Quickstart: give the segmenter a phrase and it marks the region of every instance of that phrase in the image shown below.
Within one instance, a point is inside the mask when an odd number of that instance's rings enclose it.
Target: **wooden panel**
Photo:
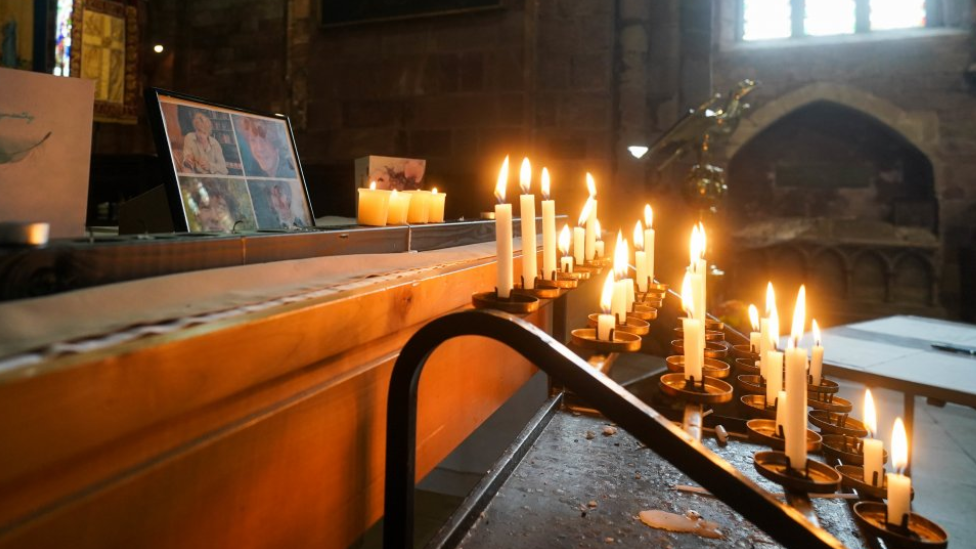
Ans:
[[[385,401],[390,368],[399,348],[425,321],[467,304],[471,292],[488,286],[494,275],[494,263],[484,263],[389,287],[273,309],[247,317],[126,344],[102,353],[47,363],[31,377],[3,380],[0,392],[0,547],[345,547],[381,514]],[[418,472],[427,472],[531,376],[535,369],[498,344],[478,338],[464,338],[449,343],[435,353],[422,379],[418,439]],[[532,316],[533,321],[548,328],[549,307]]]

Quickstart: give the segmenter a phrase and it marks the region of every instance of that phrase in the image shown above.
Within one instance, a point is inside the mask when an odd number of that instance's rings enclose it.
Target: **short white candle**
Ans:
[[[509,299],[513,283],[513,243],[512,210],[511,204],[504,203],[509,167],[509,160],[506,156],[499,174],[495,194],[499,202],[495,207],[496,248],[497,264],[497,280],[496,285],[498,298]]]
[[[592,206],[589,210],[585,225],[585,257],[587,261],[591,261],[595,258],[596,249],[595,245],[596,239],[596,230],[597,208],[596,192],[595,181],[590,173],[586,173],[586,177],[589,196],[588,200],[592,202]]]
[[[888,524],[902,525],[905,516],[911,513],[911,479],[904,475],[896,473],[890,473],[886,475],[887,482],[888,518]],[[902,420],[899,416],[894,423],[892,438],[892,464],[895,471],[902,471],[907,467],[908,459],[908,440]]]
[[[653,284],[655,273],[655,232],[653,228],[653,211],[649,205],[645,205],[644,214],[645,220],[644,243],[645,258],[647,275],[650,279]]]
[[[573,273],[574,262],[573,258],[570,254],[570,244],[571,238],[568,224],[565,225],[560,233],[558,241],[558,246],[561,253],[560,271],[566,273]]]
[[[522,280],[524,289],[534,289],[538,268],[537,259],[536,236],[535,197],[531,192],[531,165],[528,158],[524,158],[520,171],[520,187],[522,191],[520,198],[521,237],[523,255],[522,260]]]
[[[760,331],[758,311],[754,304],[750,304],[748,310],[750,320],[752,329],[750,333],[750,352],[755,353],[759,353],[761,342],[761,333]]]
[[[865,392],[864,411],[864,422],[869,434],[862,442],[864,460],[863,461],[864,482],[874,486],[880,486],[884,478],[883,459],[883,444],[881,440],[873,438],[877,433],[877,415],[872,393],[868,388]]]
[[[771,406],[779,393],[782,389],[783,373],[783,367],[784,353],[777,351],[771,350],[767,352],[767,373],[769,374],[766,379],[766,400],[767,406]]]
[[[641,292],[646,292],[648,288],[648,277],[646,257],[644,250],[644,231],[640,221],[637,220],[634,231],[634,237],[635,257],[634,262],[636,274],[636,281],[638,288]]]
[[[814,337],[814,346],[811,351],[810,375],[812,385],[821,385],[824,348],[822,345],[821,334],[815,318],[812,322],[812,329]]]
[[[543,240],[543,279],[550,280],[555,280],[557,264],[557,244],[555,210],[555,201],[550,199],[550,178],[548,170],[544,167],[542,170],[542,191],[543,195],[542,206]]]
[[[437,188],[435,186],[431,192],[429,209],[428,212],[428,222],[433,223],[443,223],[446,199],[446,193],[439,193]]]
[[[375,181],[370,183],[369,188],[362,188],[358,189],[358,195],[357,222],[362,225],[375,226],[385,226],[387,221],[389,206],[390,191],[377,190]]]
[[[611,312],[612,301],[615,287],[614,275],[611,271],[606,278],[601,295],[600,305],[601,309],[601,313],[598,318],[597,340],[607,341],[611,340],[611,331],[614,327],[615,323],[615,317]]]
[[[390,202],[387,220],[387,224],[392,225],[400,225],[407,224],[411,195],[406,193],[399,193],[394,189],[390,195]]]
[[[691,314],[694,309],[694,293],[691,287],[690,277],[686,274],[682,286],[682,307],[686,310],[687,317],[682,319],[684,354],[684,369],[685,379],[692,379],[696,382],[701,382],[704,356],[704,349],[701,344],[702,339],[699,334],[704,330],[703,322],[696,318],[692,318]]]

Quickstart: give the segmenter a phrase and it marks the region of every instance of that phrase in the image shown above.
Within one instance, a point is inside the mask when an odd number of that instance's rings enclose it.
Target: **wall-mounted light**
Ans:
[[[163,52],[165,47],[161,44],[157,44],[153,46],[153,51],[158,54]]]
[[[650,149],[646,146],[633,145],[628,147],[628,151],[637,159],[641,159],[648,151]]]

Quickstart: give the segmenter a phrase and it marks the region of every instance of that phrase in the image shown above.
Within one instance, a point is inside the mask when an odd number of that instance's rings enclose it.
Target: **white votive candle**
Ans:
[[[390,201],[387,222],[388,225],[400,225],[407,224],[411,195],[406,193],[393,190],[390,194]]]
[[[431,191],[428,215],[428,222],[433,223],[443,223],[446,200],[446,193],[439,193],[436,187]]]
[[[541,204],[542,210],[543,236],[543,279],[550,280],[554,280],[556,275],[557,259],[556,223],[555,208],[555,201],[549,198],[550,184],[549,174],[547,169],[543,167],[542,174],[542,185],[543,199]]]
[[[358,189],[358,195],[359,199],[357,211],[357,223],[370,226],[385,226],[387,221],[389,206],[390,191],[375,190],[375,182],[372,182],[370,188],[362,188]]]

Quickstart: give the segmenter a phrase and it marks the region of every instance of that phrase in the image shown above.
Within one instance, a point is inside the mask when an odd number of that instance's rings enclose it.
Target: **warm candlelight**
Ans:
[[[684,354],[684,369],[685,379],[690,379],[694,381],[702,381],[702,372],[704,357],[704,348],[702,344],[703,338],[698,336],[704,331],[703,323],[698,319],[691,316],[695,308],[694,301],[694,292],[691,285],[691,278],[690,273],[686,273],[682,285],[681,297],[682,301],[682,307],[685,311],[687,316],[682,319]]]
[[[750,351],[753,353],[758,353],[760,349],[760,341],[761,331],[760,333],[758,310],[754,304],[749,304],[748,312],[752,330],[750,333]]]
[[[644,244],[645,258],[647,274],[651,283],[653,283],[655,266],[654,260],[655,244],[655,232],[653,228],[653,211],[649,204],[646,204],[644,210],[644,221],[645,225],[644,238]]]
[[[444,223],[444,216],[446,197],[446,193],[439,193],[437,188],[435,187],[431,190],[430,203],[428,213],[428,222],[433,223]]]
[[[814,340],[814,345],[811,351],[811,358],[810,369],[811,383],[814,385],[819,385],[821,384],[824,349],[822,345],[821,333],[815,318],[812,322],[812,328]]]
[[[603,288],[600,303],[601,313],[598,317],[597,339],[607,341],[611,340],[612,330],[615,324],[615,317],[612,313],[612,302],[615,289],[615,282],[613,273],[609,273],[606,278]]]
[[[524,289],[534,289],[538,266],[537,262],[536,239],[535,198],[531,191],[531,165],[528,158],[524,158],[520,170],[520,188],[522,192],[520,199],[521,238],[523,255],[522,260],[522,284]]]
[[[376,182],[372,180],[368,189],[362,188],[358,189],[358,195],[359,199],[357,211],[357,222],[362,225],[377,226],[385,226],[387,221],[389,206],[390,191],[376,190]]]
[[[644,230],[640,221],[637,221],[634,230],[634,237],[635,257],[634,262],[636,274],[636,281],[638,288],[641,292],[646,292],[648,288],[648,278],[646,258],[646,253],[644,250]]]
[[[804,470],[807,459],[806,440],[807,410],[807,364],[806,351],[798,346],[805,324],[805,287],[801,285],[795,306],[790,340],[786,352],[786,390],[788,398],[788,406],[786,418],[786,452],[793,470]]]
[[[888,523],[897,526],[906,523],[906,515],[910,515],[911,478],[897,472],[906,469],[908,462],[908,444],[907,435],[902,420],[899,416],[895,421],[892,436],[892,463],[895,473],[888,473],[886,477],[888,486],[887,491],[888,515],[887,519]]]
[[[510,297],[510,293],[513,286],[513,248],[512,211],[511,204],[505,203],[505,199],[509,167],[509,159],[506,155],[499,173],[495,193],[498,203],[495,208],[496,247],[497,263],[497,294],[499,298],[506,299]]]
[[[403,193],[410,196],[410,203],[407,216],[407,221],[412,224],[424,224],[428,222],[429,218],[430,202],[431,192],[423,190],[410,190]]]
[[[558,246],[561,254],[560,271],[566,273],[573,273],[574,261],[572,255],[570,255],[570,244],[571,238],[568,224],[566,224],[560,233],[558,241]]]
[[[766,306],[765,308],[766,316],[760,320],[760,375],[764,378],[768,378],[767,369],[766,355],[769,350],[776,350],[776,342],[779,334],[773,334],[773,317],[777,317],[775,295],[772,283],[768,281],[766,295]]]
[[[707,320],[707,301],[706,297],[707,279],[707,263],[705,256],[707,249],[707,241],[705,229],[702,223],[699,221],[697,234],[698,242],[698,256],[695,265],[695,271],[700,274],[700,280],[697,287],[696,302],[700,311],[700,318],[704,324]]]
[[[411,195],[406,193],[401,193],[393,189],[389,196],[389,207],[387,219],[387,224],[392,225],[400,225],[407,224],[408,220],[408,215],[411,199]]]
[[[594,259],[596,250],[595,244],[596,240],[596,229],[595,224],[597,217],[596,184],[593,177],[588,171],[586,174],[586,182],[589,195],[588,200],[592,205],[587,217],[585,228],[585,257],[586,261],[591,261]]]
[[[864,482],[873,486],[880,486],[884,474],[883,463],[883,442],[873,437],[877,434],[877,417],[875,405],[871,391],[867,389],[865,393],[864,410],[864,423],[868,431],[868,435],[862,442],[864,459],[863,464]]]
[[[582,210],[578,221],[578,225],[573,230],[573,253],[576,264],[582,266],[585,261],[585,235],[586,231],[585,226],[590,216],[593,206],[591,199],[587,199]]]
[[[617,320],[618,324],[622,325],[626,323],[627,310],[627,293],[625,284],[628,266],[628,255],[625,242],[622,237],[622,233],[618,231],[614,252],[613,268],[615,279],[615,287],[612,302],[612,311]]]
[[[602,228],[599,219],[596,219],[594,223],[595,227],[596,240],[595,245],[595,256],[602,259],[605,255],[605,244],[602,238]]]
[[[541,176],[542,198],[543,248],[543,279],[550,280],[555,280],[556,276],[557,260],[556,252],[557,250],[557,243],[555,209],[555,201],[550,199],[550,176],[547,168],[543,167]]]

